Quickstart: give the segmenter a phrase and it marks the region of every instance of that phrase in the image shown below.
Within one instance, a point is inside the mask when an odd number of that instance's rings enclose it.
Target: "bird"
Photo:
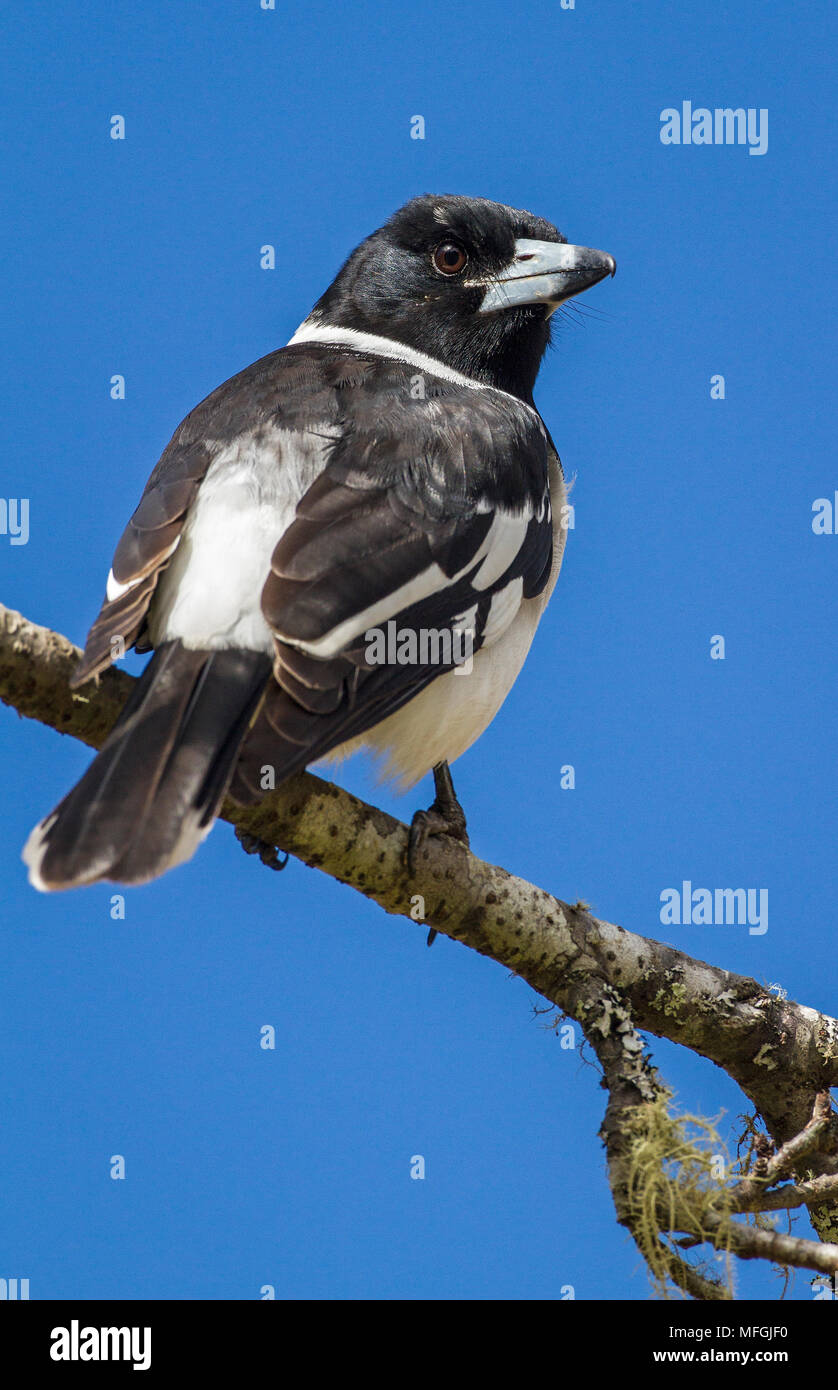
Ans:
[[[564,547],[565,486],[558,452],[532,398],[556,308],[617,270],[610,254],[572,244],[546,219],[481,197],[427,194],[412,198],[355,249],[290,340],[219,386],[187,415],[164,450],[116,547],[102,604],[70,684],[83,688],[129,649],[152,654],[112,731],[80,781],[30,835],[22,854],[34,888],[49,891],[106,881],[144,884],[190,858],[213,825],[225,796],[248,806],[315,761],[336,762],[363,747],[389,782],[404,791],[432,771],[435,802],[412,817],[408,850],[409,867],[429,836],[448,835],[468,845],[466,821],[449,768],[487,729],[518,676],[558,575]],[[271,849],[243,837],[250,851]]]

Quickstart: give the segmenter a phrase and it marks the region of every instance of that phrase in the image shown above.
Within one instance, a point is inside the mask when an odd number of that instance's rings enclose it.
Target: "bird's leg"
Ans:
[[[442,762],[434,766],[435,800],[427,811],[418,810],[413,816],[410,828],[407,853],[408,872],[413,876],[416,870],[416,855],[430,836],[448,835],[469,847],[465,813],[456,797],[449,767],[447,762]]]
[[[444,761],[433,767],[435,799],[427,811],[418,810],[413,816],[409,832],[407,851],[407,865],[409,874],[414,877],[416,870],[416,857],[428,837],[446,835],[469,847],[469,839],[466,827],[466,816],[456,796],[448,763]],[[426,944],[431,945],[437,932],[431,927]]]
[[[280,861],[278,856],[279,852],[276,847],[244,831],[236,825],[235,834],[246,853],[258,855],[265,866],[277,871],[283,870],[286,866],[290,856],[286,853],[284,860]]]

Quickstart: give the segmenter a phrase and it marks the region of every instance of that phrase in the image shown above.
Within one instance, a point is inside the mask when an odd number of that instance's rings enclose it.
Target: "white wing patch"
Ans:
[[[492,524],[479,552],[486,557],[472,582],[475,590],[486,590],[499,579],[514,561],[522,546],[533,512],[528,508],[519,514],[497,508]]]
[[[109,572],[106,587],[106,598],[110,603],[120,598],[126,593],[146,579],[151,570],[162,566],[165,561],[173,554],[180,544],[181,537],[179,534],[167,550],[154,556],[152,564],[147,566],[142,572],[123,584],[116,580],[112,568]]]
[[[277,636],[282,640],[315,657],[328,659],[338,654],[357,637],[410,606],[442,590],[452,582],[437,564],[433,564],[403,585],[392,591],[360,613],[346,619],[320,638],[313,641],[304,641],[288,638],[278,631]]]
[[[141,582],[142,575],[123,584],[115,580],[113,569],[109,570],[106,588],[106,599],[111,602],[121,597],[131,589]]]
[[[513,621],[520,607],[523,596],[523,578],[518,576],[492,597],[489,612],[483,632],[483,646],[489,646],[502,635]]]

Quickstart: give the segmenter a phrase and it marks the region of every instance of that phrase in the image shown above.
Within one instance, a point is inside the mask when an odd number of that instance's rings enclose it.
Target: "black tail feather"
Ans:
[[[237,649],[191,650],[176,642],[165,643],[155,652],[106,743],[77,785],[32,833],[23,854],[34,886],[47,890],[69,887],[104,879],[140,884],[190,857],[212,825],[233,772],[239,748],[260,701],[271,670],[271,658],[265,653]]]

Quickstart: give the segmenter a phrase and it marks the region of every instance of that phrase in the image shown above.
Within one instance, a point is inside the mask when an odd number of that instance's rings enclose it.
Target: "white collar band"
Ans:
[[[308,319],[303,322],[289,341],[287,346],[308,343],[341,346],[403,362],[447,381],[476,389],[490,390],[514,400],[517,404],[532,409],[526,402],[506,391],[460,373],[438,360],[397,341],[351,328],[334,326]]]

